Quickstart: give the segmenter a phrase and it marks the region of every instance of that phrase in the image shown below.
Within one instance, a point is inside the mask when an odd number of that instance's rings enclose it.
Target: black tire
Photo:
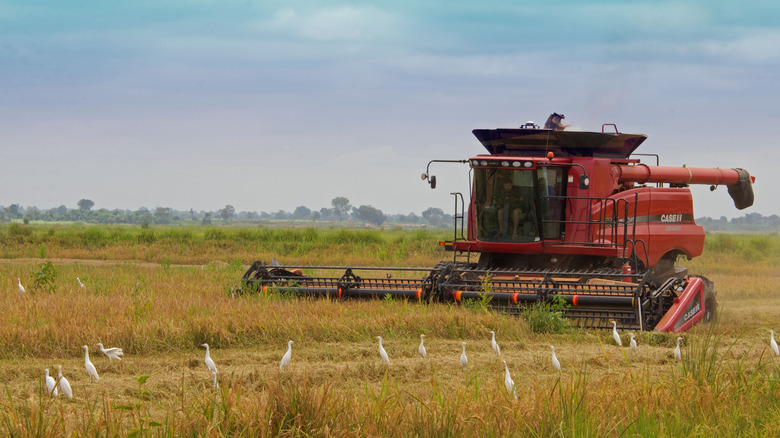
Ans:
[[[717,319],[717,306],[716,293],[713,282],[702,276],[696,276],[702,279],[704,285],[702,298],[704,303],[704,316],[702,322],[706,323],[715,322]]]

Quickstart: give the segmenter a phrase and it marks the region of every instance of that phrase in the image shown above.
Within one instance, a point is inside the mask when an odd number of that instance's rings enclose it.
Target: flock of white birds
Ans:
[[[68,381],[62,374],[61,366],[57,365],[58,373],[57,381],[51,376],[48,369],[44,369],[44,378],[48,393],[55,398],[61,392],[71,400],[73,396],[71,387]],[[206,351],[204,361],[209,371],[213,376],[213,386],[218,390],[218,373],[216,365],[210,355],[209,344],[205,343],[200,346],[205,347]],[[97,343],[99,351],[109,358],[110,362],[114,360],[122,360],[123,352],[121,347],[104,348],[103,343]],[[84,344],[83,348],[85,355],[85,368],[92,381],[97,382],[99,378],[96,368],[90,360],[88,346]],[[511,374],[505,359],[503,361],[505,372],[504,384],[508,392],[517,398],[514,388],[515,384],[511,377]],[[293,340],[288,340],[287,349],[280,362],[279,371],[283,370],[290,365],[292,358],[292,348]],[[376,336],[380,358],[386,366],[390,366],[390,358],[382,343],[382,336]],[[555,347],[551,345],[551,365],[557,372],[562,373],[561,364],[555,353]],[[498,357],[501,358],[501,350],[494,331],[490,331],[491,337],[491,347]],[[466,342],[462,342],[462,353],[460,357],[460,366],[467,371],[468,365],[468,358],[466,352]],[[673,352],[673,358],[679,362],[682,358],[681,345],[682,337],[678,337]],[[610,321],[613,325],[612,335],[616,345],[622,347],[622,340],[615,321]],[[770,347],[776,357],[780,354],[780,350],[774,336],[774,331],[770,329]],[[424,344],[425,335],[421,333],[418,352],[422,358],[427,358],[427,351]],[[630,333],[630,348],[633,354],[637,354],[638,348],[634,333]],[[22,293],[26,292],[18,277],[18,290]],[[86,287],[82,281],[77,277],[77,281],[81,289]]]

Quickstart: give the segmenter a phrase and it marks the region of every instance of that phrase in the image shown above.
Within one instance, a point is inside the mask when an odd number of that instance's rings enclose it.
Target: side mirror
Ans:
[[[587,174],[583,174],[579,176],[579,188],[582,189],[588,189],[589,187],[589,177]]]

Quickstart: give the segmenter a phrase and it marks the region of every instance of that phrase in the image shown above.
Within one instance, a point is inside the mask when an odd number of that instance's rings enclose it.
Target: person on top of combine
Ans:
[[[507,179],[503,183],[501,187],[495,192],[492,200],[493,204],[498,206],[498,218],[502,236],[507,233],[507,218],[511,214],[513,226],[513,231],[512,236],[515,241],[517,238],[517,230],[524,212],[527,211],[527,203],[524,195],[522,191],[519,187],[513,185],[512,181]]]
[[[565,118],[564,114],[552,113],[548,118],[544,125],[544,129],[549,129],[557,131],[558,130],[562,130],[571,125],[563,125],[561,120]]]

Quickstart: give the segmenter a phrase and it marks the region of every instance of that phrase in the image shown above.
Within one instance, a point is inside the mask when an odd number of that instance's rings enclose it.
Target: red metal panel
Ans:
[[[664,316],[654,329],[658,331],[679,333],[686,331],[692,327],[702,319],[706,311],[702,297],[703,285],[701,278],[697,277],[689,277],[687,286]]]

